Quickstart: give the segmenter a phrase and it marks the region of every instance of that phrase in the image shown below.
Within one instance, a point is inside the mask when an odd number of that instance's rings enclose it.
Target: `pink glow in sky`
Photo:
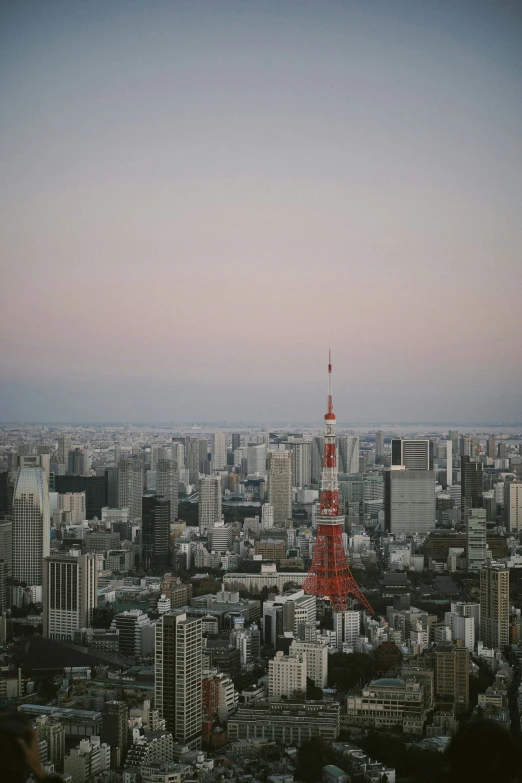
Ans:
[[[3,3],[0,13],[0,68],[3,78],[0,142],[1,285],[0,420],[197,420],[318,421],[324,406],[326,356],[333,347],[335,407],[340,421],[521,421],[522,169],[522,13],[519,5],[495,2],[442,3],[279,2],[75,2]]]

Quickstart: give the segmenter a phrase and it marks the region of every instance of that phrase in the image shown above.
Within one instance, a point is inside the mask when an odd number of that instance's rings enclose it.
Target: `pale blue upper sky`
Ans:
[[[522,6],[521,2],[279,1],[118,0],[12,1],[0,5],[0,203],[2,275],[0,289],[0,420],[319,420],[324,409],[326,356],[333,347],[336,409],[340,420],[522,421],[521,305],[522,289]]]

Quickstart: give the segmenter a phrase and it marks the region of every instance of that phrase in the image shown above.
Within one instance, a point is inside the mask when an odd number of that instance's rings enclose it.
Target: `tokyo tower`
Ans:
[[[349,598],[356,599],[370,614],[374,613],[370,605],[354,579],[349,567],[343,543],[342,532],[344,517],[340,515],[335,428],[336,421],[332,401],[332,372],[331,355],[329,352],[328,377],[328,408],[325,417],[324,447],[320,507],[316,543],[312,563],[303,587],[306,593],[322,597],[329,600],[334,611],[346,611]]]

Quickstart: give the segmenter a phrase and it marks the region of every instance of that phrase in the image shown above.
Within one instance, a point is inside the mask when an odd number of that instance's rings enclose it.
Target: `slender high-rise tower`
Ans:
[[[355,581],[349,567],[343,543],[342,534],[344,518],[340,513],[335,428],[335,417],[332,400],[332,371],[331,358],[329,354],[328,377],[328,407],[325,419],[322,483],[316,544],[312,563],[304,585],[304,592],[329,599],[334,611],[347,611],[349,597],[358,601],[368,611],[373,614],[371,607]]]

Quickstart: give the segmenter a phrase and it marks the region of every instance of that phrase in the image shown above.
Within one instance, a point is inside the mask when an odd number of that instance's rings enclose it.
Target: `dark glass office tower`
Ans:
[[[461,513],[463,522],[467,522],[470,513],[473,508],[483,508],[483,467],[481,463],[472,461],[470,457],[462,455],[461,458]]]
[[[167,499],[148,492],[142,499],[142,520],[143,562],[145,570],[150,574],[163,574],[168,570],[170,562],[169,551],[170,511],[170,503]]]

